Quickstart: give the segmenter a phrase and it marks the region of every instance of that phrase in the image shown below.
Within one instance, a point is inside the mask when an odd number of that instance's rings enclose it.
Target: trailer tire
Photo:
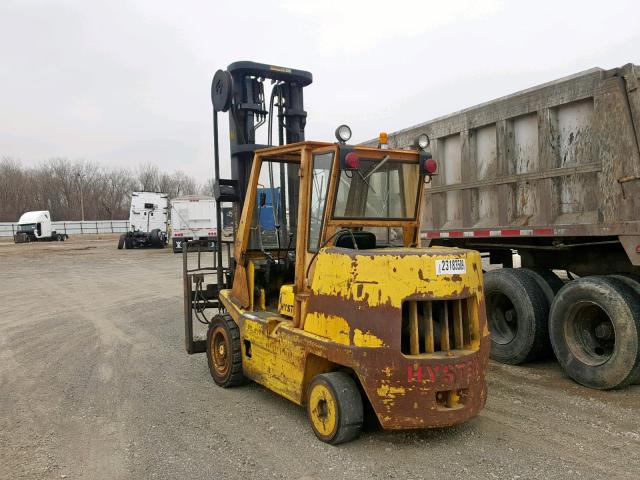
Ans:
[[[604,390],[621,388],[638,380],[640,373],[640,300],[629,286],[618,279],[601,276],[591,276],[575,280],[566,285],[558,293],[552,307],[550,317],[550,337],[555,354],[567,374],[577,382],[587,387]]]
[[[208,327],[206,348],[208,365],[212,378],[217,385],[226,388],[237,386],[246,383],[242,367],[242,354],[239,327],[228,314],[221,314],[215,316]]]
[[[640,276],[630,273],[621,273],[608,276],[611,278],[617,279],[622,282],[629,287],[634,291],[638,300],[640,300]],[[640,384],[640,371],[636,378],[633,382],[635,384]]]
[[[123,233],[119,238],[117,247],[119,250],[123,249],[123,247],[125,244],[125,236]]]
[[[361,431],[364,415],[363,401],[358,386],[351,376],[344,372],[333,372],[316,375],[313,379],[308,389],[307,396],[307,414],[313,430],[319,440],[334,445],[347,442],[356,438]]]
[[[505,268],[488,272],[484,278],[484,290],[487,315],[491,337],[491,358],[502,363],[517,365],[548,355],[551,351],[548,335],[548,320],[549,304],[542,289],[530,273],[521,269]]]
[[[549,301],[550,306],[557,293],[566,283],[556,274],[552,270],[540,268],[529,269],[542,278],[553,294]]]
[[[617,273],[614,275],[609,275],[619,278],[623,277],[634,281],[638,283],[640,283],[640,275],[634,273],[624,272],[619,272],[621,273]]]
[[[635,292],[640,300],[640,283],[636,277],[631,274],[627,275],[628,274],[614,274],[612,275],[608,275],[609,278],[615,279],[623,283],[628,287]]]
[[[153,229],[150,233],[149,237],[151,245],[156,248],[162,248],[164,245],[164,243],[160,229]]]

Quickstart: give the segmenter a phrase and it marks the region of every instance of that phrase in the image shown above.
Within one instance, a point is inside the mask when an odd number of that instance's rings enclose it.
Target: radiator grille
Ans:
[[[445,300],[407,300],[402,303],[402,333],[401,350],[404,355],[417,355],[451,351],[456,350],[476,350],[479,346],[479,326],[473,297],[463,299]]]

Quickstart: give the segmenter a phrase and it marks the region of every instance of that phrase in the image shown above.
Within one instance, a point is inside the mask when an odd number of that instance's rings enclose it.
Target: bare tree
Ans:
[[[64,158],[55,158],[32,167],[24,167],[18,160],[10,158],[1,158],[0,163],[0,221],[16,222],[23,212],[34,210],[50,210],[53,218],[61,220],[76,220],[82,218],[81,207],[83,205],[85,219],[127,219],[131,192],[137,190],[165,192],[172,198],[177,196],[197,193],[199,189],[194,179],[183,172],[177,171],[170,174],[163,173],[155,165],[149,164],[142,166],[134,172],[128,169],[101,167],[95,163],[84,161],[70,161]]]
[[[161,175],[158,167],[152,164],[143,164],[138,169],[138,173],[137,177],[141,187],[141,191],[148,191],[150,192],[161,191],[160,184],[160,179]]]
[[[209,178],[205,180],[205,182],[201,185],[200,190],[201,195],[214,196],[214,189],[215,179],[213,178]]]

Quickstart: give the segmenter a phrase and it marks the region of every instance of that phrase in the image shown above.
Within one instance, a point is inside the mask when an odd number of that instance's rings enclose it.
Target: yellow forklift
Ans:
[[[383,429],[410,429],[452,426],[474,417],[485,404],[489,341],[482,287],[481,258],[477,252],[455,248],[420,248],[420,213],[424,190],[438,166],[428,153],[429,137],[420,135],[413,150],[389,149],[382,134],[379,148],[349,145],[351,130],[343,124],[336,131],[336,143],[304,141],[305,117],[301,91],[313,80],[309,72],[249,62],[237,62],[215,74],[212,89],[218,230],[218,245],[210,266],[204,266],[200,252],[196,264],[188,259],[194,248],[183,249],[186,350],[190,353],[205,352],[214,383],[227,388],[252,380],[305,408],[315,435],[331,445],[348,441],[359,435],[365,410],[371,409]],[[231,179],[220,179],[217,112],[230,110]],[[228,201],[238,214],[233,239],[224,240],[221,210]],[[256,144],[255,130],[268,122],[268,145]],[[206,339],[195,339],[194,320],[207,324]],[[280,145],[272,147],[271,130],[277,116]],[[264,92],[265,80],[272,80],[272,90],[268,106]]]

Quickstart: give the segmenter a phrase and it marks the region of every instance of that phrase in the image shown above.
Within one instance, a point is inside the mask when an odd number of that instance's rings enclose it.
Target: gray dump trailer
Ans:
[[[422,238],[426,244],[467,247],[481,251],[488,259],[485,289],[494,360],[516,365],[554,354],[570,377],[586,386],[603,389],[618,388],[640,380],[640,67],[630,64],[611,70],[596,68],[504,97],[391,134],[389,140],[391,148],[413,145],[418,134],[427,133],[438,174],[426,189]],[[519,254],[522,268],[513,268],[513,253]]]

